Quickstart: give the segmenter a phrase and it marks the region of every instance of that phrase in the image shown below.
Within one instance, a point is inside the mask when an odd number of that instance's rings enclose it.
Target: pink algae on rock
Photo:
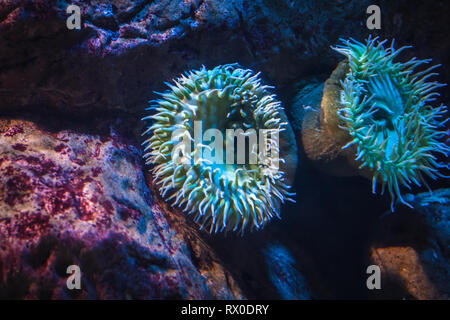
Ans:
[[[48,133],[34,123],[21,120],[0,120],[0,127],[7,128],[0,137],[0,174],[0,274],[5,275],[0,281],[0,298],[44,299],[85,299],[89,298],[110,299],[151,299],[174,298],[183,299],[242,298],[242,294],[225,268],[221,266],[211,249],[189,228],[180,229],[167,221],[165,215],[155,214],[161,210],[158,203],[153,203],[136,147],[123,140],[118,136],[102,138],[96,135],[79,133],[68,130],[55,133]],[[73,264],[79,265],[83,274],[82,289],[75,292],[66,289],[67,267]],[[192,259],[190,250],[194,246],[207,260],[204,264]],[[33,141],[24,149],[18,146],[25,141]],[[20,291],[13,287],[16,280],[21,282]],[[215,268],[210,268],[210,261],[215,261]]]

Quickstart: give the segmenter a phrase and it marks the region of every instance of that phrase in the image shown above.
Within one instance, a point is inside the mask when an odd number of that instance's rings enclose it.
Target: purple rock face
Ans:
[[[67,130],[51,133],[45,132],[31,122],[15,120],[2,120],[0,126],[0,235],[0,274],[5,281],[0,287],[0,298],[89,298],[138,299],[193,298],[197,299],[218,298],[242,298],[239,288],[232,288],[233,281],[226,271],[220,266],[208,248],[200,243],[197,234],[179,230],[168,222],[161,207],[153,201],[143,173],[139,148],[120,138],[113,132],[107,136],[99,136],[82,134]],[[68,265],[79,265],[82,273],[82,290],[68,290],[66,284]],[[195,266],[190,251],[194,247],[202,257]]]

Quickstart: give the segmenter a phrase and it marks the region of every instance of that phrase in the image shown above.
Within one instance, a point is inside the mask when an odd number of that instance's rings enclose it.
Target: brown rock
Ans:
[[[313,161],[315,166],[324,172],[338,176],[353,176],[358,174],[358,170],[354,167],[353,154],[353,149],[342,150],[342,146],[349,142],[350,138],[346,131],[338,127],[342,125],[342,121],[338,116],[338,110],[343,107],[339,104],[341,87],[340,81],[344,79],[348,69],[348,62],[342,61],[336,68],[325,82],[324,85],[317,83],[314,88],[308,87],[300,91],[298,94],[293,107],[294,110],[303,109],[301,117],[301,131],[297,131],[297,136],[301,137],[304,152],[309,159]]]
[[[412,298],[422,300],[444,299],[448,298],[437,290],[435,285],[430,280],[422,264],[420,254],[414,249],[410,247],[398,247],[397,246],[382,248],[372,248],[371,253],[371,260],[374,264],[379,266],[381,270],[382,280],[385,276],[388,280],[384,282],[394,281],[405,289],[408,295],[404,297],[410,299]],[[392,283],[383,288],[383,279],[382,282],[382,291],[392,290]]]
[[[381,270],[382,290],[374,290],[373,296],[377,298],[400,299],[398,298],[427,300],[434,299],[450,299],[449,256],[450,223],[449,214],[450,189],[440,189],[432,192],[421,193],[416,195],[409,194],[404,197],[414,205],[414,210],[404,208],[393,214],[389,214],[382,217],[375,229],[374,240],[370,249],[370,260],[372,264],[380,265]]]

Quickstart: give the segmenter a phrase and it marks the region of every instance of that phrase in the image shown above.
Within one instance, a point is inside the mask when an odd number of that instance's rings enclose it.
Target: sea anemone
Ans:
[[[359,169],[366,169],[371,174],[373,191],[375,194],[378,181],[382,186],[382,194],[386,186],[392,198],[391,209],[396,198],[401,202],[409,206],[402,197],[400,186],[404,186],[410,189],[412,185],[426,184],[424,174],[434,179],[442,175],[437,169],[446,166],[438,162],[436,154],[439,153],[447,157],[449,149],[441,140],[448,132],[440,129],[448,119],[442,120],[448,109],[443,105],[435,106],[431,103],[440,95],[435,90],[444,85],[434,81],[430,82],[429,78],[438,74],[432,72],[437,66],[433,66],[421,71],[416,71],[417,67],[427,64],[432,60],[418,60],[414,58],[406,62],[393,62],[399,53],[408,47],[394,49],[394,40],[389,47],[385,48],[386,41],[368,38],[365,45],[352,39],[333,49],[347,57],[348,68],[345,77],[341,82],[340,103],[337,113],[342,122],[339,127],[349,133],[349,140],[341,149],[351,148]]]
[[[153,166],[151,172],[163,198],[187,212],[193,214],[196,222],[210,232],[235,231],[243,233],[246,228],[259,229],[275,216],[280,217],[280,206],[286,201],[293,201],[285,167],[287,162],[283,158],[283,147],[280,148],[284,132],[291,130],[281,105],[269,91],[270,87],[261,84],[258,74],[242,69],[235,63],[208,70],[204,67],[184,74],[171,84],[167,84],[171,90],[159,94],[160,98],[152,102],[152,106],[147,109],[157,112],[142,119],[149,119],[153,121],[143,135],[150,134],[150,138],[143,143],[146,163]],[[248,147],[249,153],[245,160],[235,155],[234,150],[240,137],[247,137],[255,132],[264,135],[262,148],[249,140]],[[197,133],[199,124],[201,128],[214,129],[226,137],[222,140],[214,134],[214,143],[204,144],[202,133]],[[222,148],[226,150],[226,156],[221,155]]]
[[[341,61],[324,84],[317,81],[298,93],[293,108],[294,118],[301,118],[301,137],[304,150],[307,156],[317,168],[327,173],[339,176],[349,176],[360,175],[372,179],[372,192],[377,193],[377,184],[381,186],[381,194],[387,189],[390,194],[392,211],[397,200],[409,206],[400,193],[403,186],[407,188],[424,185],[429,188],[425,179],[426,175],[432,178],[445,177],[439,170],[448,166],[439,162],[438,156],[448,157],[449,148],[443,140],[448,134],[443,127],[447,120],[447,109],[443,104],[435,106],[434,102],[439,95],[435,90],[445,85],[428,79],[437,74],[432,72],[437,66],[422,68],[432,60],[419,60],[414,58],[406,62],[395,62],[396,57],[406,48],[394,49],[394,41],[385,48],[386,41],[369,38],[364,44],[353,40],[342,40],[343,44],[332,49],[348,57]]]

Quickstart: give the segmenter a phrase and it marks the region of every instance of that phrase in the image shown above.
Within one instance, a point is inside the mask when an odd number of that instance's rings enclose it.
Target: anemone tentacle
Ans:
[[[373,192],[376,193],[376,184],[381,183],[383,192],[386,186],[392,198],[392,211],[396,199],[407,205],[401,194],[401,185],[409,189],[413,185],[426,185],[424,175],[434,178],[442,175],[438,170],[446,165],[439,163],[435,155],[439,153],[447,157],[450,149],[441,139],[447,135],[446,129],[441,129],[447,120],[445,116],[447,109],[445,105],[435,106],[431,103],[440,95],[435,90],[445,85],[428,79],[438,74],[431,72],[438,66],[433,66],[421,71],[415,71],[419,67],[428,64],[432,60],[419,60],[415,58],[403,63],[394,61],[398,54],[409,47],[403,47],[397,50],[394,47],[394,40],[386,49],[384,41],[369,38],[364,44],[354,40],[342,40],[343,44],[332,49],[348,57],[349,71],[342,82],[341,105],[338,114],[345,124],[340,126],[350,134],[350,140],[342,149],[355,148],[356,152],[355,160],[360,164],[360,168],[368,168],[372,173]]]
[[[210,71],[205,68],[188,72],[167,85],[170,89],[164,93],[159,93],[160,98],[154,101],[148,109],[155,113],[142,119],[152,119],[152,125],[147,128],[143,135],[152,134],[144,143],[145,163],[153,166],[151,172],[162,196],[183,210],[194,215],[195,221],[210,232],[235,231],[243,233],[245,229],[260,229],[275,216],[279,217],[280,205],[286,201],[293,201],[285,172],[275,167],[272,158],[265,156],[266,152],[253,148],[250,153],[258,160],[256,164],[249,163],[237,164],[218,163],[212,155],[212,147],[195,141],[194,122],[201,121],[204,128],[214,128],[220,130],[225,136],[223,146],[233,138],[227,135],[226,129],[256,129],[264,129],[268,133],[285,131],[287,123],[282,121],[280,114],[282,106],[270,92],[271,87],[262,85],[259,76],[250,70],[241,69],[236,63],[216,67]],[[266,147],[268,151],[278,149],[277,140],[268,138]],[[183,138],[194,144],[193,150],[178,142]]]

